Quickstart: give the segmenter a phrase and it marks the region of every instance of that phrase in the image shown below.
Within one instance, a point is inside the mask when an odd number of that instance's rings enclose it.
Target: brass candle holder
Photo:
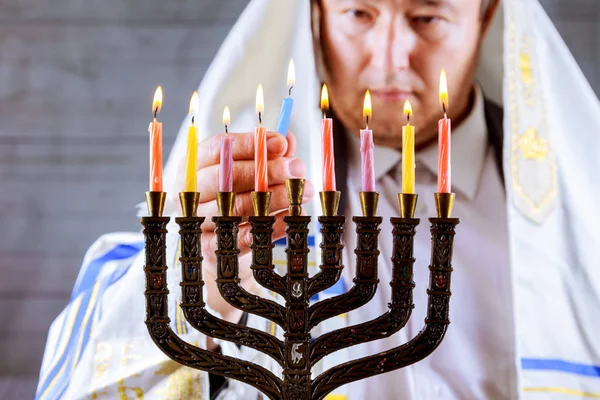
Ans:
[[[208,336],[226,340],[258,350],[275,360],[284,369],[280,378],[262,366],[199,348],[180,339],[171,328],[168,313],[165,248],[168,218],[162,216],[165,193],[151,191],[147,196],[150,217],[142,217],[146,242],[146,322],[150,334],[157,346],[172,359],[181,364],[244,382],[258,389],[271,399],[298,400],[321,399],[341,385],[408,366],[421,360],[433,352],[441,342],[448,327],[452,251],[455,228],[460,220],[450,217],[454,194],[436,194],[438,217],[430,218],[432,241],[428,308],[424,328],[417,336],[405,344],[385,352],[357,359],[332,368],[313,378],[310,373],[316,362],[331,353],[355,345],[391,336],[404,327],[410,317],[413,306],[413,240],[419,220],[414,218],[417,195],[399,194],[400,217],[391,218],[393,246],[391,292],[388,312],[365,323],[336,330],[315,338],[310,335],[311,329],[321,322],[364,305],[375,295],[378,282],[378,240],[382,218],[376,216],[378,193],[364,192],[360,194],[363,215],[353,217],[357,233],[356,274],[353,287],[345,293],[310,305],[309,298],[332,286],[340,279],[343,268],[342,257],[345,216],[337,216],[340,192],[324,192],[320,194],[324,216],[319,217],[322,236],[320,273],[308,276],[308,227],[312,217],[302,215],[302,199],[304,180],[296,179],[287,181],[290,215],[285,217],[287,241],[287,273],[284,277],[275,272],[272,260],[273,243],[271,239],[275,217],[269,215],[270,193],[254,193],[253,198],[255,215],[249,218],[252,237],[252,270],[257,283],[285,298],[285,306],[249,293],[239,283],[237,233],[241,217],[233,215],[235,196],[231,193],[218,193],[217,197],[220,216],[214,217],[217,237],[217,285],[223,298],[236,308],[271,320],[284,330],[284,341],[265,332],[221,320],[206,311],[202,290],[204,283],[202,271],[201,226],[206,218],[196,216],[197,198],[194,194],[182,193],[180,197],[185,216],[175,219],[181,229],[182,305],[185,316],[192,326]]]

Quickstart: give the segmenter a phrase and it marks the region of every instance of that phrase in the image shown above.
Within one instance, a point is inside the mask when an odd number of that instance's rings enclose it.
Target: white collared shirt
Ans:
[[[436,351],[426,359],[411,366],[355,383],[349,387],[349,399],[446,399],[469,400],[491,399],[498,400],[516,398],[516,379],[512,299],[508,250],[508,239],[504,189],[491,147],[488,143],[483,96],[478,87],[472,113],[452,133],[452,188],[457,196],[452,216],[460,218],[454,245],[450,325],[444,340]],[[419,196],[415,218],[422,219],[415,238],[414,293],[415,308],[407,325],[398,333],[389,338],[353,347],[349,350],[352,358],[362,357],[393,348],[410,340],[423,328],[427,302],[426,290],[429,281],[430,237],[428,218],[435,215],[434,194],[437,190],[437,145],[435,144],[416,154],[416,190]],[[392,246],[390,217],[398,215],[397,193],[401,191],[401,153],[394,149],[377,146],[374,150],[377,188],[381,195],[378,211],[384,218],[380,233],[379,284],[375,297],[365,306],[348,314],[348,324],[352,325],[370,320],[386,312],[391,296],[390,290]],[[359,141],[352,136],[348,182],[348,193],[358,193],[361,186]],[[357,244],[354,229],[348,224],[345,235],[344,259],[350,268],[344,277],[347,288],[351,287],[355,269],[353,250]],[[348,196],[350,200],[345,215],[360,215],[361,210],[358,196]]]

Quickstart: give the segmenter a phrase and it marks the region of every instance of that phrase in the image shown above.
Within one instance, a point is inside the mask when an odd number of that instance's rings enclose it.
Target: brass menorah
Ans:
[[[237,233],[241,217],[232,215],[235,195],[229,192],[217,193],[220,216],[213,217],[217,236],[217,286],[224,299],[236,308],[265,318],[279,325],[285,333],[283,341],[263,331],[222,320],[206,311],[203,293],[201,226],[206,218],[196,216],[199,193],[183,192],[180,196],[184,216],[176,219],[181,235],[182,305],[187,322],[203,334],[253,348],[269,356],[282,367],[282,377],[257,364],[196,347],[180,339],[171,328],[167,307],[169,293],[166,280],[166,228],[169,218],[162,216],[165,192],[146,192],[150,216],[142,218],[146,240],[146,325],[155,343],[166,355],[180,364],[241,381],[258,389],[271,399],[296,400],[319,400],[341,385],[408,366],[429,356],[442,341],[448,326],[452,251],[457,219],[450,217],[454,194],[435,194],[438,217],[430,219],[432,241],[428,306],[424,327],[416,337],[404,344],[388,351],[350,361],[325,371],[313,379],[311,372],[315,364],[328,354],[354,345],[388,337],[402,329],[409,319],[413,308],[413,240],[419,220],[414,218],[417,194],[399,194],[400,217],[391,217],[393,242],[391,301],[386,313],[368,322],[332,331],[313,339],[310,330],[325,320],[365,305],[375,295],[378,282],[378,237],[382,218],[376,215],[378,196],[377,192],[360,192],[363,216],[355,216],[357,240],[355,285],[345,293],[310,305],[309,298],[334,285],[342,275],[342,239],[346,217],[337,215],[340,192],[320,192],[323,215],[319,219],[322,235],[320,272],[310,277],[308,273],[308,226],[312,217],[300,215],[304,179],[291,179],[286,182],[289,202],[289,216],[284,217],[287,240],[287,274],[283,277],[274,270],[272,233],[275,217],[269,216],[270,192],[252,192],[255,216],[249,218],[252,237],[252,272],[257,283],[285,298],[285,306],[249,293],[239,283]]]

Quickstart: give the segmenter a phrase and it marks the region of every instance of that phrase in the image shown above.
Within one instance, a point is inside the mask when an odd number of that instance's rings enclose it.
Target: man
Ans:
[[[274,77],[284,76],[285,50],[294,56],[299,74],[291,130],[287,137],[269,133],[269,184],[273,194],[272,211],[288,207],[283,184],[288,177],[307,176],[305,199],[310,214],[319,215],[310,200],[320,188],[318,153],[319,111],[317,106],[319,82],[327,82],[336,119],[335,135],[338,179],[346,216],[359,215],[360,165],[356,135],[363,124],[361,113],[363,91],[371,89],[373,97],[377,190],[382,193],[378,213],[386,219],[397,214],[396,193],[400,191],[400,128],[406,123],[401,111],[405,99],[412,101],[417,135],[417,216],[423,220],[435,214],[436,124],[442,114],[436,97],[440,68],[448,70],[450,92],[449,115],[453,120],[453,190],[458,196],[453,214],[461,219],[455,243],[451,325],[441,346],[429,357],[413,366],[354,383],[333,393],[341,398],[487,399],[600,397],[600,346],[598,342],[600,303],[600,268],[593,248],[600,238],[599,215],[592,202],[600,193],[591,186],[591,171],[600,169],[593,150],[599,148],[599,137],[588,134],[600,125],[598,103],[537,1],[507,0],[502,3],[504,23],[489,27],[499,3],[495,0],[332,0],[287,2],[253,0],[224,44],[199,90],[207,105],[196,119],[207,136],[219,131],[216,115],[228,104],[236,117],[232,130],[246,133],[256,122],[253,107],[255,84],[265,83],[267,102],[285,92]],[[73,300],[99,308],[88,320],[97,321],[93,327],[68,332],[76,307],[65,310],[51,331],[38,391],[38,398],[120,396],[124,398],[190,398],[197,396],[239,399],[256,398],[256,390],[235,381],[226,381],[170,363],[150,342],[143,325],[143,257],[132,252],[122,256],[125,275],[119,276],[119,267],[103,268],[95,282],[113,277],[100,302],[91,301],[103,288],[94,288]],[[324,359],[322,368],[398,346],[418,334],[425,311],[429,236],[422,225],[415,242],[415,310],[405,329],[388,339],[357,346]],[[383,223],[378,264],[381,283],[375,298],[365,307],[317,327],[322,331],[363,322],[385,312],[390,295],[391,226]],[[205,223],[203,238],[208,305],[224,319],[271,331],[275,328],[224,303],[214,288],[214,227]],[[252,215],[249,194],[253,187],[252,134],[238,134],[234,145],[236,214]],[[202,192],[199,215],[214,216],[219,136],[207,137],[200,146],[198,181]],[[266,365],[268,359],[252,351],[224,342],[215,342],[191,331],[173,302],[171,307],[175,331],[187,342]],[[185,134],[180,134],[166,169],[167,214],[177,215],[177,193],[182,189]],[[262,294],[248,271],[249,227],[240,226],[241,284]],[[345,287],[353,278],[355,238],[349,223],[344,238]],[[170,267],[176,263],[177,228],[171,225],[167,245]],[[87,257],[100,256],[117,245],[104,238]],[[168,272],[171,288],[180,278],[177,266]],[[283,238],[284,224],[278,221],[273,239]],[[83,270],[76,291],[89,279],[89,267]],[[486,96],[505,106],[501,109],[486,100]],[[266,121],[277,109],[267,106]],[[489,28],[489,41],[480,47]],[[127,314],[115,311],[127,307]]]

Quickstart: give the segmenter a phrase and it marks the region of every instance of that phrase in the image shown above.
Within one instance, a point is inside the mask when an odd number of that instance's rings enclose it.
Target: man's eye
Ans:
[[[371,16],[367,11],[359,9],[350,9],[345,11],[346,15],[358,20],[365,21],[370,20]]]
[[[418,24],[425,25],[431,25],[437,23],[440,19],[440,18],[432,16],[416,16],[418,17],[413,17],[413,22]]]

